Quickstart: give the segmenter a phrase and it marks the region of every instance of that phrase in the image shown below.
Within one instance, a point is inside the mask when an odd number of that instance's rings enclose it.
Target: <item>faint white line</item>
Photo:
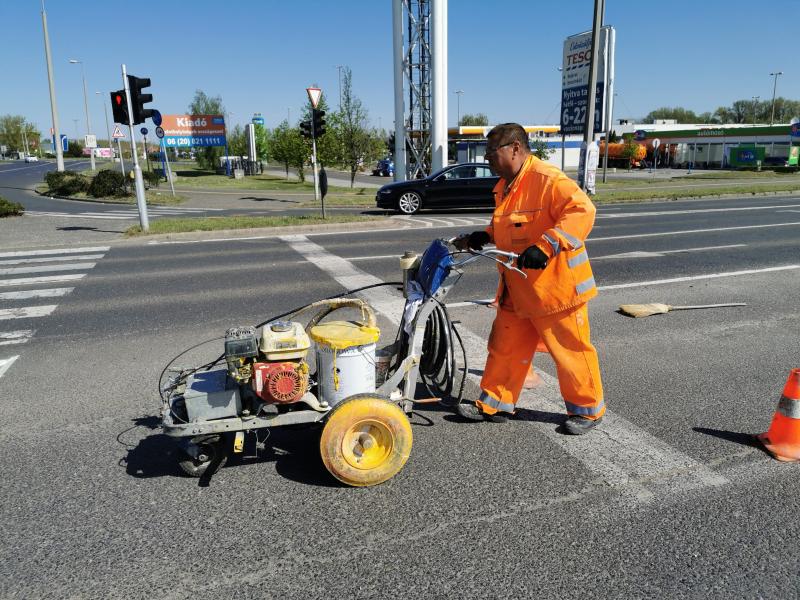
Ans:
[[[42,305],[44,306],[27,307],[23,307],[8,309],[0,309],[0,320],[16,319],[23,318],[36,318],[50,315],[57,307],[57,305]]]
[[[110,246],[105,246],[101,247],[92,247],[74,248],[43,250],[34,250],[7,252],[0,253],[0,258],[28,256],[41,256],[61,254],[74,254],[100,252],[107,252],[110,248]]]
[[[734,244],[730,245],[726,245],[691,248],[654,251],[634,251],[617,254],[591,257],[591,261],[610,259],[633,258],[643,258],[662,257],[667,254],[695,252],[702,251],[720,249],[725,249],[741,247],[746,247],[746,244]]]
[[[83,273],[84,274],[68,274],[56,276],[31,277],[0,280],[0,287],[6,286],[25,285],[35,285],[45,283],[51,283],[71,281],[82,279],[87,274]]]
[[[611,215],[597,214],[595,218],[621,218],[647,216],[656,216],[679,215],[700,213],[731,212],[776,209],[785,208],[800,207],[800,205],[780,205],[776,206],[762,206],[723,208],[694,209],[662,211],[633,212],[610,214]],[[780,212],[791,212],[789,211],[777,211]]]
[[[18,331],[0,332],[0,346],[5,345],[24,344],[34,335],[34,330],[16,330]]]
[[[395,258],[399,260],[400,256],[399,254],[392,254],[390,255],[363,256],[355,257],[343,257],[347,260],[355,261],[364,260],[375,260],[384,259]]]
[[[4,292],[0,293],[0,300],[20,300],[34,298],[57,297],[64,296],[72,292],[75,288],[69,287],[65,288],[55,288],[35,290],[28,290],[16,292]]]
[[[16,267],[0,269],[0,275],[10,275],[47,272],[68,271],[91,269],[97,264],[93,262],[89,262],[87,263],[77,263],[62,265],[51,265],[27,267]]]
[[[774,267],[759,269],[737,271],[694,276],[688,276],[675,278],[618,284],[602,286],[598,286],[597,290],[607,290],[648,286],[706,279],[720,278],[780,271],[800,269],[800,265],[785,265],[787,266]]]
[[[0,265],[8,265],[32,263],[43,263],[63,261],[74,260],[98,260],[103,258],[104,254],[89,254],[85,255],[73,255],[54,257],[5,260],[0,261]]]
[[[590,237],[587,242],[594,242],[616,240],[640,238],[668,236],[713,232],[768,228],[800,225],[800,222],[785,223],[758,225],[712,228],[704,229],[673,231],[626,235],[595,238]]]
[[[18,357],[18,355],[5,359],[0,359],[0,377],[3,376]]]

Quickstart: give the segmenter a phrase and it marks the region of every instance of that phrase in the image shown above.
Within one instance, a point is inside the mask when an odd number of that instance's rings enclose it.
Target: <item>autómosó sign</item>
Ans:
[[[164,131],[163,143],[167,147],[194,147],[227,146],[225,123],[223,115],[162,115],[162,122],[161,127]]]

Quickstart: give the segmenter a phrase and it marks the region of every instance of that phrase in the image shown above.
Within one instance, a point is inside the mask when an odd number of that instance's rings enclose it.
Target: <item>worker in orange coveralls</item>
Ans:
[[[455,243],[458,248],[479,250],[492,241],[498,249],[518,253],[517,265],[528,277],[499,266],[500,278],[496,299],[498,309],[488,343],[488,357],[481,383],[482,393],[475,403],[460,403],[457,409],[461,416],[471,420],[505,421],[514,411],[537,344],[541,338],[555,362],[561,391],[568,415],[562,430],[575,436],[587,433],[601,421],[605,408],[597,353],[590,340],[587,304],[597,291],[584,243],[594,224],[595,208],[588,196],[560,170],[531,155],[526,131],[519,124],[508,123],[495,126],[487,136],[486,160],[500,179],[494,190],[496,205],[491,223],[486,230],[460,236]]]

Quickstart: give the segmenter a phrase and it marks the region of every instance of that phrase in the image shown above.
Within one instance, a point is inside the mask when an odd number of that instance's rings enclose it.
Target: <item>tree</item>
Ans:
[[[232,130],[228,130],[227,136],[228,148],[232,156],[246,156],[248,153],[248,145],[245,132],[241,125],[237,125]]]
[[[195,115],[204,114],[211,115],[215,114],[224,115],[226,111],[223,105],[221,96],[209,97],[204,91],[197,89],[188,109],[189,114]],[[215,170],[219,163],[219,159],[223,154],[223,149],[220,147],[202,147],[196,149],[196,161],[201,168]]]
[[[342,155],[342,163],[350,170],[351,188],[353,187],[356,174],[361,166],[366,162],[379,158],[383,151],[383,142],[379,145],[375,143],[375,138],[381,139],[377,133],[367,128],[368,114],[361,101],[353,94],[351,69],[345,67],[342,72],[343,76],[342,95],[342,105],[337,117],[337,125],[340,129],[340,135]]]
[[[546,160],[555,152],[554,148],[549,147],[546,141],[542,139],[535,139],[530,143],[531,152],[538,158],[542,160]]]
[[[464,114],[461,118],[461,126],[489,126],[489,121],[487,115],[480,113],[475,114]]]
[[[304,178],[303,164],[308,157],[306,145],[297,128],[291,128],[287,120],[284,120],[272,133],[272,156],[274,160],[284,165],[287,179],[289,178],[289,166],[296,166],[299,162],[300,166],[298,174],[302,182]]]
[[[636,157],[639,152],[639,145],[634,141],[633,134],[623,134],[623,146],[621,152],[621,157],[627,160],[627,170],[630,171],[632,162]]]
[[[645,122],[653,122],[654,120],[661,119],[676,120],[677,123],[682,123],[693,124],[699,122],[698,117],[694,111],[680,107],[676,107],[672,108],[668,107],[663,107],[652,111],[645,117]]]
[[[79,142],[75,140],[70,140],[68,143],[68,149],[65,155],[69,157],[78,158],[83,157],[83,145]]]
[[[8,152],[25,151],[25,138],[28,142],[28,151],[39,147],[39,141],[42,136],[40,131],[33,124],[26,121],[25,117],[18,115],[4,115],[0,117],[0,144],[8,146]]]
[[[256,156],[258,160],[263,160],[265,161],[269,159],[269,138],[270,138],[268,130],[261,124],[254,124],[255,134]]]

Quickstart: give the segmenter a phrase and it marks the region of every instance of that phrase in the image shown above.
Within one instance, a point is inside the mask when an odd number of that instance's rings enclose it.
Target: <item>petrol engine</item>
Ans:
[[[298,402],[309,389],[309,369],[305,359],[310,345],[310,341],[301,323],[286,321],[276,321],[263,326],[259,340],[254,327],[243,327],[230,329],[226,332],[225,345],[225,354],[229,376],[241,385],[249,385],[257,397],[266,404],[287,404]]]

